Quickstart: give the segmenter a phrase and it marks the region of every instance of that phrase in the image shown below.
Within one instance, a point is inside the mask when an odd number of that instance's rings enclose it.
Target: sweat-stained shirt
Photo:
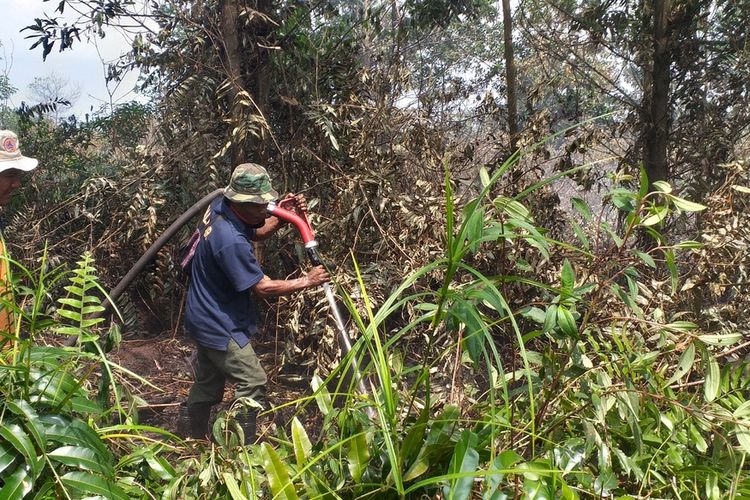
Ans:
[[[199,345],[225,352],[231,338],[235,340],[243,348],[258,330],[259,316],[250,289],[263,279],[264,274],[256,259],[251,239],[255,234],[255,230],[247,226],[231,211],[223,196],[213,202],[204,215],[202,234],[190,267],[190,275],[185,314],[185,328]]]

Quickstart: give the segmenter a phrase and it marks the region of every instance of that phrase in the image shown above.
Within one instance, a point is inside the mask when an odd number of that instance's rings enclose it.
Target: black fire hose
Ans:
[[[164,245],[186,224],[196,215],[202,212],[213,200],[224,192],[224,188],[219,188],[210,193],[202,198],[174,221],[137,261],[123,278],[119,282],[114,289],[109,292],[108,296],[102,303],[104,310],[91,317],[102,317],[111,308],[113,304],[132,282],[154,258]],[[71,337],[65,340],[65,346],[70,346],[74,345],[77,339],[76,337]]]

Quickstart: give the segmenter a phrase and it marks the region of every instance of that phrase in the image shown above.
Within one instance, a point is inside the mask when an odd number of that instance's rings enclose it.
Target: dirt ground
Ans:
[[[145,339],[124,340],[117,350],[110,353],[111,360],[144,378],[159,389],[153,388],[134,380],[125,380],[131,392],[142,398],[147,403],[139,406],[139,423],[156,426],[172,432],[176,432],[180,404],[186,401],[193,375],[190,361],[194,348],[192,343],[182,335],[173,336],[169,331],[165,336]],[[276,407],[311,394],[310,386],[311,370],[294,364],[281,363],[283,347],[274,341],[261,338],[253,340],[253,346],[269,378],[267,389],[268,399],[272,406]],[[259,417],[259,434],[267,433],[275,426],[288,426],[292,417],[296,415],[305,426],[311,437],[317,434],[322,416],[313,402],[305,408],[298,408],[294,405],[276,409],[264,416]],[[223,403],[214,408],[215,412],[227,407],[233,398],[233,384],[227,383]]]

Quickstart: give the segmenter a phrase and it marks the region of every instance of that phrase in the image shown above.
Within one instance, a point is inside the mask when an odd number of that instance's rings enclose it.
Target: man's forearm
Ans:
[[[281,227],[282,223],[277,217],[271,216],[265,220],[264,225],[260,228],[256,230],[255,236],[254,240],[264,240],[270,237]]]
[[[291,294],[305,289],[311,286],[310,282],[307,277],[288,280],[273,280],[265,276],[253,289],[253,291],[258,297],[265,298]]]

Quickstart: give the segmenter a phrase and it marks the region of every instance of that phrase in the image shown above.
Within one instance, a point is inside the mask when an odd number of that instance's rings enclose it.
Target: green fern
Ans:
[[[78,267],[72,271],[73,276],[69,279],[70,284],[63,288],[70,294],[66,297],[58,299],[60,306],[57,310],[58,315],[63,319],[68,320],[68,324],[62,324],[53,330],[57,333],[78,336],[81,344],[98,340],[98,335],[94,334],[93,327],[103,322],[104,318],[95,315],[104,311],[100,298],[96,295],[91,294],[91,290],[102,290],[97,280],[96,273],[91,254],[86,252],[81,260],[77,262]]]

